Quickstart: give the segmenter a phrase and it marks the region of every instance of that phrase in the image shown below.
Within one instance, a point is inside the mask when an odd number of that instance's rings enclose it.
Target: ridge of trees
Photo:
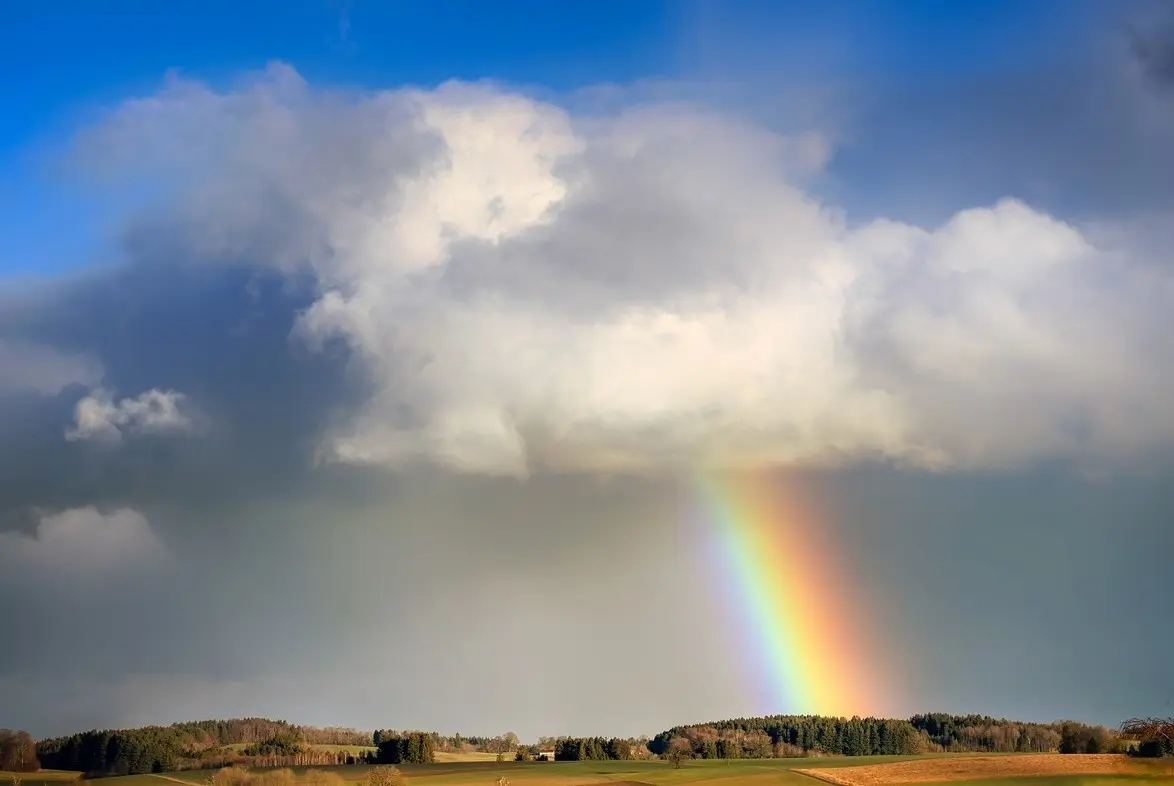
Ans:
[[[907,755],[935,752],[1057,752],[1064,753],[1133,752],[1139,755],[1174,755],[1173,725],[1166,721],[1123,724],[1120,735],[1105,728],[1071,721],[1048,723],[1023,722],[980,715],[925,713],[907,719],[781,715],[731,719],[671,728],[651,738],[541,737],[537,745],[521,745],[515,733],[491,736],[442,735],[434,732],[379,730],[369,733],[347,728],[301,726],[284,721],[255,718],[198,721],[129,729],[93,730],[34,743],[27,733],[0,729],[0,770],[34,771],[40,767],[84,772],[89,777],[215,768],[237,764],[276,767],[358,763],[419,764],[433,762],[437,752],[489,752],[523,761],[549,756],[561,761],[618,760],[654,756],[672,760],[759,758],[834,755]]]
[[[1121,741],[1106,728],[1069,721],[1050,723],[1021,722],[981,715],[954,715],[946,713],[926,713],[906,719],[858,718],[783,715],[732,719],[672,728],[655,736],[648,746],[653,753],[664,756],[671,752],[691,758],[759,758],[822,755],[910,755],[935,752],[1110,752],[1123,750]],[[673,745],[675,740],[684,740],[687,745]]]
[[[926,733],[930,742],[930,752],[1047,752],[1059,750],[1063,741],[1063,724],[1022,722],[982,715],[954,715],[946,713],[930,713],[913,716],[910,721],[915,728]],[[1083,723],[1070,726],[1070,733],[1076,733],[1078,729],[1093,729]]]
[[[657,735],[647,745],[656,755],[683,754],[688,758],[714,758],[729,759],[786,757],[807,755],[811,753],[829,755],[893,755],[918,753],[926,744],[919,732],[909,721],[871,718],[838,718],[819,716],[766,716],[754,718],[739,718],[670,729]],[[687,741],[688,749],[673,744],[677,740]]]
[[[53,769],[80,771],[90,776],[156,773],[185,769],[210,768],[245,762],[270,766],[303,766],[313,764],[347,764],[364,760],[363,754],[353,752],[315,749],[313,745],[372,746],[371,733],[346,728],[301,726],[284,721],[258,718],[178,722],[169,726],[95,730],[44,740],[36,744],[35,751],[43,766]],[[243,751],[232,748],[244,744]]]

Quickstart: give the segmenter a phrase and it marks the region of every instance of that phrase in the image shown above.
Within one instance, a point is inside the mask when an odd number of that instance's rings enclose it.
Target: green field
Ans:
[[[461,761],[399,767],[410,783],[422,786],[496,786],[503,776],[513,786],[666,786],[713,781],[716,786],[828,786],[824,782],[792,770],[810,768],[830,769],[939,758],[956,758],[963,755],[938,754],[929,756],[861,757],[841,757],[718,761],[714,760],[691,760],[678,769],[664,761],[528,762]],[[1174,777],[1156,772],[1152,775],[1055,775],[942,782],[941,786],[965,784],[969,786],[1143,786],[1147,784],[1174,783]],[[205,783],[214,771],[205,770],[94,779],[96,786],[148,786]],[[22,786],[56,786],[78,777],[77,773],[43,772],[23,776]],[[314,768],[334,772],[353,784],[363,781],[371,765]],[[299,778],[305,775],[307,768],[291,768]],[[0,773],[0,786],[9,778],[8,774]]]

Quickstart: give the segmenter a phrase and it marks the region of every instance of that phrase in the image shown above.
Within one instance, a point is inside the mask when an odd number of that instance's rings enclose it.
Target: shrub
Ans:
[[[664,755],[672,764],[674,768],[680,768],[685,760],[693,757],[692,747],[688,740],[682,737],[672,739],[669,744],[667,752]]]
[[[1138,745],[1136,755],[1145,758],[1160,758],[1166,753],[1162,740],[1153,739],[1144,741]]]
[[[215,773],[209,780],[210,786],[247,786],[252,780],[252,775],[247,769],[234,767],[223,767]]]
[[[226,767],[221,769],[209,779],[210,786],[294,786],[298,780],[293,771],[287,768],[255,772],[242,767]],[[342,785],[343,781],[338,776],[334,776],[335,780],[327,783]],[[329,772],[322,775],[333,775]]]
[[[780,758],[803,758],[807,756],[807,752],[799,746],[783,742],[779,742],[774,747],[774,756]]]
[[[365,786],[405,786],[407,780],[396,766],[382,765],[374,768],[369,772],[365,781]]]

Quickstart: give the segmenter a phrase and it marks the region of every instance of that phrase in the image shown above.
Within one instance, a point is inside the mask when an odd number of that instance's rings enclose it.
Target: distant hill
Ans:
[[[40,741],[35,749],[42,766],[51,769],[79,771],[94,776],[156,773],[251,762],[290,765],[355,763],[373,749],[373,733],[349,728],[302,726],[283,721],[260,718],[197,721],[130,729],[96,730]]]

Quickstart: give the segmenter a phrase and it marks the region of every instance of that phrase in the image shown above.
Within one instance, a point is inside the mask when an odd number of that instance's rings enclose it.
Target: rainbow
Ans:
[[[836,573],[832,550],[823,542],[821,530],[797,493],[787,490],[779,477],[762,472],[733,475],[700,474],[699,481],[703,522],[716,541],[716,550],[724,555],[723,570],[729,572],[737,589],[748,653],[754,661],[750,677],[760,714],[805,714],[847,717],[868,715],[876,709],[880,684],[862,665],[873,662],[861,645],[860,597]]]

